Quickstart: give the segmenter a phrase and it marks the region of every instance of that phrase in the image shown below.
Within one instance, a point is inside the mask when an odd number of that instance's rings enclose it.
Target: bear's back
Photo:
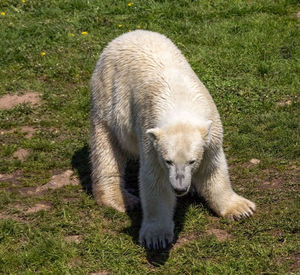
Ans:
[[[184,58],[178,48],[174,45],[172,41],[163,35],[155,32],[140,30],[130,32],[126,33],[118,37],[108,44],[103,53],[104,57],[106,54],[110,56],[113,55],[114,58],[122,58],[118,61],[122,61],[124,58],[131,61],[137,62],[142,61],[144,66],[147,61],[150,63],[155,62],[158,64],[169,67],[170,63],[186,62]]]

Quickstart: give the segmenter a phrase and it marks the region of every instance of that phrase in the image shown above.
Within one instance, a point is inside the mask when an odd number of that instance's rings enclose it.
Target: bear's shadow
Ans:
[[[72,166],[74,170],[77,170],[80,182],[84,191],[89,195],[92,195],[91,174],[91,168],[89,159],[89,146],[87,145],[75,152],[72,158]],[[176,242],[184,224],[185,218],[185,214],[189,206],[193,203],[203,203],[202,199],[188,195],[177,200],[177,205],[176,212],[174,216],[175,226],[175,233],[174,244]],[[138,196],[138,173],[139,165],[137,160],[132,160],[127,163],[125,175],[125,188],[131,193]],[[128,211],[127,213],[131,220],[131,226],[122,230],[123,233],[130,235],[135,243],[139,246],[138,238],[140,226],[141,226],[142,214],[141,207],[132,211]],[[147,255],[147,259],[151,265],[156,266],[162,265],[168,260],[170,251],[172,247],[170,245],[168,249],[155,251],[151,250],[146,250]]]

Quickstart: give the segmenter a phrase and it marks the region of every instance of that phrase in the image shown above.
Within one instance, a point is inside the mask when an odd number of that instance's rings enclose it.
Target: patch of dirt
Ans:
[[[295,252],[286,256],[282,256],[277,259],[278,262],[281,263],[287,262],[291,262],[290,266],[288,267],[290,272],[287,273],[290,274],[299,274],[300,266],[300,252]],[[296,273],[297,272],[299,273]]]
[[[281,237],[283,234],[284,233],[277,229],[272,229],[270,232],[271,235],[277,237]]]
[[[79,244],[82,240],[82,236],[80,235],[70,235],[68,236],[67,236],[64,238],[67,243],[74,243]]]
[[[28,92],[23,95],[5,95],[0,98],[0,109],[10,109],[19,104],[22,104],[27,103],[31,106],[38,104],[39,104],[41,100],[39,94],[36,92]]]
[[[172,249],[176,249],[186,244],[196,240],[196,239],[200,236],[194,233],[191,233],[186,235],[180,236],[179,236],[172,248]]]
[[[78,202],[79,200],[79,198],[77,197],[64,197],[66,198],[62,198],[61,201],[67,204],[70,203],[71,204],[73,202]]]
[[[280,189],[282,186],[282,184],[281,184],[283,180],[282,178],[277,178],[273,179],[269,181],[265,181],[261,183],[261,188],[264,189],[271,189],[269,188],[276,189]]]
[[[210,228],[206,230],[206,233],[210,235],[214,235],[218,240],[218,241],[222,242],[227,240],[232,239],[232,235],[227,232],[226,230],[215,228]]]
[[[31,138],[36,131],[36,129],[30,126],[23,126],[19,128],[14,128],[9,130],[5,130],[1,131],[0,135],[1,134],[2,135],[9,133],[7,134],[13,133],[19,130],[21,133],[25,133],[26,134],[25,137],[26,138],[28,139]]]
[[[42,186],[38,187],[37,186],[36,192],[38,193],[42,193],[48,190],[53,190],[61,188],[68,185],[79,185],[79,180],[76,178],[72,178],[73,171],[71,170],[66,170],[66,171],[60,174],[52,176],[50,182]]]
[[[53,206],[49,203],[45,202],[42,202],[38,203],[31,207],[23,213],[28,214],[36,213],[43,210],[45,211],[49,211],[52,207]]]
[[[294,262],[291,267],[291,271],[299,271],[300,269],[300,252],[296,252],[292,254],[291,257],[292,258]]]
[[[61,188],[68,185],[79,185],[79,181],[77,177],[72,177],[73,171],[71,170],[66,170],[60,174],[52,176],[51,181],[41,186],[35,187],[24,187],[19,189],[19,192],[23,195],[38,195],[43,193],[49,190],[53,190]]]
[[[299,18],[300,18],[300,10],[298,13],[297,11],[296,17]]]
[[[91,275],[107,275],[110,273],[107,271],[99,271],[97,272],[88,274]]]
[[[287,106],[291,105],[292,103],[292,101],[290,100],[283,100],[276,103],[276,105],[280,107]]]
[[[20,148],[22,149],[18,149],[15,153],[14,151],[13,157],[19,159],[20,161],[24,161],[29,155],[30,154],[28,150],[24,149]]]
[[[72,258],[68,264],[68,266],[73,267],[81,265],[83,262],[79,257],[76,257]]]
[[[14,221],[19,222],[26,223],[26,221],[16,215],[14,215],[3,213],[0,212],[0,220],[6,220],[10,219]]]
[[[11,174],[0,174],[0,182],[7,182],[12,183],[12,186],[17,186],[19,184],[19,180],[18,180],[21,176],[22,175],[22,171],[16,171]]]
[[[299,182],[299,178],[298,171],[295,169],[290,168],[292,169],[287,168],[284,173],[274,169],[265,169],[261,171],[261,175],[263,175],[263,178],[261,178],[255,177],[255,181],[258,183],[258,187],[262,189],[272,189],[277,190],[283,188],[285,184],[289,183],[290,182],[295,182],[295,183]],[[291,189],[295,187],[297,190],[297,185],[293,186],[289,184],[289,188]]]
[[[23,188],[19,188],[17,191],[22,195],[32,195],[36,194],[36,187],[21,187]]]
[[[28,126],[23,126],[20,128],[21,132],[26,134],[25,137],[25,138],[29,138],[27,139],[31,138],[36,131],[37,130],[32,127]]]

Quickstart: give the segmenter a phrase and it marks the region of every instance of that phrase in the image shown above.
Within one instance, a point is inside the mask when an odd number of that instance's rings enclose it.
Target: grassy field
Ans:
[[[0,0],[0,232],[0,273],[9,274],[118,274],[273,274],[298,273],[300,268],[299,235],[299,157],[300,85],[299,8],[296,0],[202,1],[162,1],[55,0],[51,1],[31,0]],[[89,142],[89,80],[100,53],[108,42],[122,33],[139,28],[156,31],[167,35],[182,51],[199,77],[209,89],[218,107],[224,126],[224,147],[228,159],[233,186],[236,191],[257,203],[258,209],[253,218],[232,222],[217,218],[200,199],[188,197],[179,200],[176,215],[176,242],[170,251],[156,252],[147,251],[138,245],[137,239],[141,218],[140,210],[124,214],[97,205],[90,193],[90,182],[88,158]],[[127,178],[130,186],[136,182],[136,163],[129,164]]]

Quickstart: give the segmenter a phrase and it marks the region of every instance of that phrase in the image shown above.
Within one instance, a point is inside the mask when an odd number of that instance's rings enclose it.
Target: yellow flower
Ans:
[[[124,25],[121,24],[119,24],[118,27],[120,28]]]
[[[26,0],[20,0],[23,2],[21,3],[26,3]]]
[[[73,33],[71,33],[70,36],[74,37],[76,35]]]
[[[139,25],[136,26],[138,27],[136,28],[141,29],[141,26]]]
[[[40,54],[41,56],[45,56],[46,54],[46,52],[41,52]]]
[[[1,12],[1,14],[0,12],[1,16],[5,16],[5,12]]]
[[[133,4],[133,2],[129,2],[128,5],[130,8]]]
[[[86,31],[81,32],[82,35],[87,35],[89,33]]]

